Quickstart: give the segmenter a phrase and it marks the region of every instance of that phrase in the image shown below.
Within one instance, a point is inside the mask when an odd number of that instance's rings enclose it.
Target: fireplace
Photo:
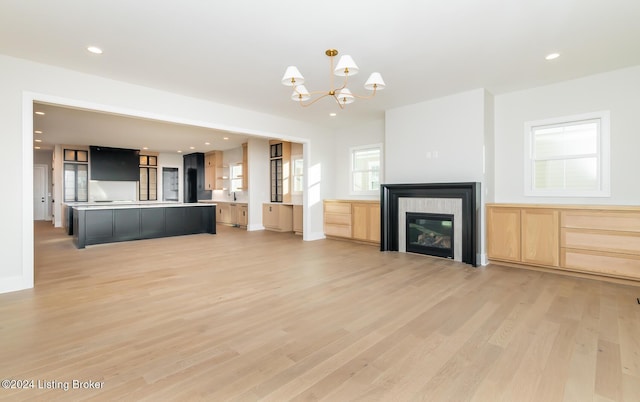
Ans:
[[[406,212],[406,251],[440,257],[454,259],[454,215],[448,214],[418,213]]]
[[[440,213],[450,214],[445,209],[460,210],[453,223],[454,229],[454,260],[477,266],[480,259],[478,255],[479,245],[480,196],[480,182],[463,182],[459,183],[381,184],[381,251],[405,251],[405,214],[398,213],[403,209],[407,212]],[[430,208],[434,204],[443,204],[443,208]],[[414,206],[423,206],[415,209]]]

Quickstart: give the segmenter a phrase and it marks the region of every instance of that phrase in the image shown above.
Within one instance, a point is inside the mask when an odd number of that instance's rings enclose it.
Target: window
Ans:
[[[79,163],[64,163],[64,184],[63,189],[64,193],[63,198],[65,202],[88,202],[88,165]]]
[[[557,196],[602,197],[610,195],[609,176],[609,112],[601,112],[583,115],[525,123],[525,129],[525,180],[525,195],[536,196]]]
[[[382,147],[380,144],[351,148],[351,194],[378,194],[380,190]]]
[[[243,164],[239,163],[231,166],[231,173],[230,171],[231,179],[231,192],[239,191],[243,190],[242,184],[243,186]]]
[[[304,161],[301,156],[292,156],[293,174],[293,188],[292,193],[299,193],[303,192],[303,177]]]

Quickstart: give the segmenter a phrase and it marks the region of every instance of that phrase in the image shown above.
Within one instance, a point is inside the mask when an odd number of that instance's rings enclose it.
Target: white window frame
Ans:
[[[524,129],[524,142],[525,146],[524,161],[524,190],[525,196],[570,197],[610,197],[610,111],[601,111],[597,112],[525,122]],[[541,189],[535,189],[534,151],[534,138],[533,134],[534,130],[543,126],[566,125],[595,120],[600,120],[598,148],[597,152],[598,164],[598,188],[593,190]]]
[[[380,184],[384,183],[383,182],[384,162],[384,153],[383,144],[377,143],[378,144],[373,144],[353,147],[349,148],[350,171],[349,174],[349,185],[350,195],[380,195],[380,189],[374,190],[366,190],[358,191],[354,190],[354,182],[353,178],[355,173],[360,172],[354,169],[354,156],[356,152],[364,150],[375,149],[379,149],[380,153],[380,165],[379,172]]]
[[[291,183],[292,190],[292,194],[301,194],[303,193],[304,185],[304,160],[303,155],[292,155],[291,158],[291,163],[292,169],[291,167],[292,185]],[[295,167],[296,161],[302,161],[302,172],[300,175],[296,175],[295,172]],[[295,185],[297,176],[302,178],[302,183],[303,189],[299,191],[295,190]]]

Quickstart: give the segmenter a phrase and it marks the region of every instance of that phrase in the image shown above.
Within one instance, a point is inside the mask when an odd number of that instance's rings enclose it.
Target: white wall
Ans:
[[[483,168],[483,149],[485,138],[485,91],[481,89],[471,91],[411,105],[388,110],[385,116],[386,123],[385,136],[385,182],[394,184],[405,183],[472,182],[482,182],[484,178]]]
[[[266,137],[275,137],[290,141],[309,142],[309,164],[321,167],[325,165],[324,153],[314,151],[326,149],[330,140],[326,133],[314,126],[261,113],[170,93],[32,62],[0,55],[0,111],[0,136],[4,150],[10,150],[0,161],[0,169],[5,172],[15,172],[19,169],[19,174],[6,175],[3,185],[12,190],[13,197],[3,197],[3,206],[0,210],[0,220],[5,228],[0,234],[0,253],[3,257],[3,263],[0,267],[0,293],[33,287],[33,210],[32,206],[33,184],[33,101],[39,101],[173,122],[244,133]],[[322,233],[322,206],[312,205],[310,209],[309,230]],[[331,183],[323,181],[317,185],[318,194],[322,197],[332,195]]]
[[[377,144],[384,144],[385,130],[384,119],[370,121],[360,125],[336,130],[334,141],[335,146],[333,151],[334,179],[336,194],[335,198],[340,199],[379,199],[379,195],[363,196],[355,196],[350,193],[350,179],[351,161],[350,148],[358,146]],[[385,168],[383,160],[383,173],[382,182],[385,182],[384,175]]]
[[[551,85],[495,96],[495,170],[496,202],[507,203],[543,203],[640,205],[640,187],[637,176],[640,169],[640,159],[637,154],[640,149],[640,65],[632,68],[623,69]],[[610,136],[611,142],[611,196],[596,198],[524,197],[524,122],[529,121],[573,115],[609,109],[611,118]]]

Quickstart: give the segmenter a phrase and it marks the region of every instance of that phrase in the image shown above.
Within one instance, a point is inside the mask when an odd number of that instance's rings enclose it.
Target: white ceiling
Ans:
[[[383,115],[384,110],[477,88],[484,88],[495,94],[542,85],[625,67],[640,64],[640,0],[450,0],[446,1],[386,0],[281,0],[275,1],[253,0],[215,1],[191,0],[82,1],[72,0],[1,0],[0,5],[0,53],[97,75],[331,127],[340,127]],[[327,98],[308,108],[301,108],[290,100],[291,89],[279,83],[287,65],[296,65],[304,75],[308,90],[328,89],[329,65],[324,50],[335,47],[343,54],[351,54],[362,71],[352,79],[350,86],[354,92],[363,93],[362,85],[370,72],[379,71],[383,76],[388,87],[371,100],[359,100],[341,110]],[[105,52],[99,56],[86,52],[87,45],[100,46]],[[184,143],[154,146],[173,150],[191,145]],[[562,55],[554,61],[545,61],[544,55],[557,51]],[[327,116],[332,110],[338,113],[333,119]],[[63,119],[72,126],[76,120]],[[70,126],[66,131],[82,131]]]

